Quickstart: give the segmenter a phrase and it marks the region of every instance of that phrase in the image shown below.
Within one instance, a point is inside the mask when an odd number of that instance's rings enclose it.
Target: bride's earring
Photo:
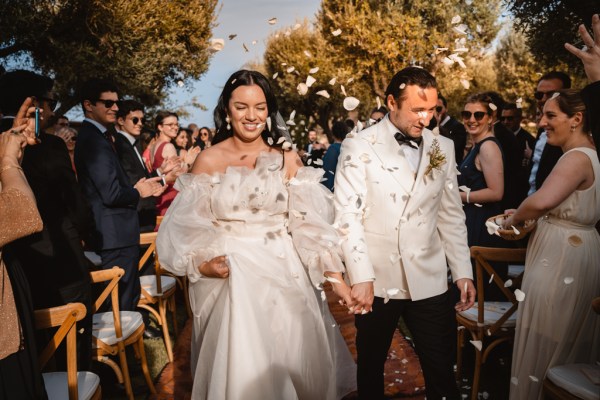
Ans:
[[[230,124],[231,120],[230,120],[229,116],[226,116],[225,120],[227,123],[227,127],[226,125],[227,130],[231,130],[231,126]]]

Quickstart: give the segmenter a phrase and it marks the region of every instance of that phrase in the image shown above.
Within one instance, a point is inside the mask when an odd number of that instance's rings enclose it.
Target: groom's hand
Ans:
[[[365,314],[372,311],[372,306],[374,298],[374,287],[372,281],[358,283],[352,286],[351,292],[351,296],[354,301],[354,308],[350,310],[356,314]]]
[[[474,304],[475,299],[476,295],[476,290],[472,280],[467,278],[457,279],[456,284],[460,292],[460,302],[455,305],[455,309],[458,311],[465,311],[471,308]]]

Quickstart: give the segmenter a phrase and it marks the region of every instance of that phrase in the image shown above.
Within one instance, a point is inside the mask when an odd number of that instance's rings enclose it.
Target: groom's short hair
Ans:
[[[392,95],[400,105],[404,97],[405,87],[409,85],[416,85],[423,89],[428,88],[437,88],[437,84],[434,76],[424,69],[419,67],[406,67],[394,75],[385,92],[385,98],[387,99],[389,95]]]

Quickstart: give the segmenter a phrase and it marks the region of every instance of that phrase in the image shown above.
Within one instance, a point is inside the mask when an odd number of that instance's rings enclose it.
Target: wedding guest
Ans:
[[[199,147],[203,150],[211,146],[211,143],[213,139],[213,134],[209,127],[203,127],[201,128],[200,128],[198,137],[196,142]]]
[[[542,186],[524,201],[505,222],[504,227],[518,226],[528,220],[537,219],[537,228],[529,239],[522,289],[526,296],[519,306],[511,374],[513,378],[510,393],[510,399],[542,399],[541,386],[528,377],[533,376],[541,381],[550,367],[563,364],[596,362],[600,349],[600,322],[589,306],[591,300],[600,295],[600,236],[593,227],[600,219],[600,164],[592,139],[589,123],[585,116],[588,111],[580,94],[573,90],[560,90],[546,101],[540,125],[547,133],[548,143],[561,148],[564,153]]]
[[[407,67],[397,73],[391,80],[386,90],[386,105],[390,111],[382,121],[343,141],[335,181],[336,226],[342,227],[346,233],[342,247],[351,288],[351,298],[357,331],[356,342],[358,357],[358,394],[360,399],[377,400],[384,398],[383,375],[384,365],[393,335],[402,316],[412,335],[425,379],[427,399],[458,399],[459,395],[453,372],[456,338],[455,310],[466,310],[472,306],[475,298],[464,217],[458,191],[453,143],[450,139],[435,135],[427,129],[437,104],[437,85],[434,77],[422,68]],[[448,286],[448,265],[462,299],[455,307]]]
[[[152,170],[160,167],[164,161],[173,157],[177,157],[177,153],[175,147],[171,142],[177,135],[179,128],[178,118],[177,114],[167,111],[159,111],[155,119],[155,128],[157,133],[156,140],[149,148],[151,164]],[[156,203],[157,215],[163,216],[178,193],[174,188],[172,183],[169,183],[162,194],[156,198]]]
[[[334,191],[334,178],[337,166],[342,141],[344,140],[351,129],[346,122],[336,121],[332,127],[332,134],[334,141],[334,143],[330,145],[323,159],[323,168],[325,172],[323,184],[330,190]]]
[[[37,209],[35,197],[26,179],[20,164],[24,147],[27,143],[28,137],[33,139],[33,123],[28,125],[25,116],[28,108],[32,103],[32,99],[28,97],[15,118],[15,127],[0,135],[0,229],[0,327],[0,400],[25,399],[46,399],[47,396],[38,360],[33,315],[33,305],[28,280],[19,264],[5,247],[10,242],[42,230],[42,221]]]
[[[177,156],[181,156],[186,154],[187,150],[192,147],[191,144],[191,132],[185,128],[180,128],[177,135],[171,142],[175,147]]]
[[[473,95],[468,98],[461,114],[466,132],[474,143],[472,148],[460,165],[459,169],[458,184],[465,187],[460,193],[466,219],[468,246],[506,247],[506,242],[498,236],[489,234],[485,225],[487,218],[504,213],[504,209],[501,202],[504,192],[504,182],[503,153],[498,139],[494,136],[492,110],[490,106],[492,99],[486,94],[481,93]],[[484,295],[486,300],[496,300],[500,301],[506,298],[494,283],[484,279],[485,283]],[[494,263],[494,268],[501,277],[506,279],[508,272],[508,264]],[[473,260],[473,274],[475,271],[475,265]]]
[[[455,149],[455,157],[457,165],[460,165],[464,157],[467,138],[467,134],[463,124],[448,114],[447,99],[440,94],[438,94],[438,100],[435,113],[435,118],[438,122],[437,126],[440,134],[453,140]]]
[[[327,274],[333,282],[334,290],[350,303],[349,290],[342,278],[343,267],[337,246],[340,236],[332,226],[333,210],[329,191],[320,184],[323,169],[303,168],[286,131],[275,123],[278,109],[275,97],[266,78],[256,71],[241,70],[234,73],[225,84],[214,113],[217,133],[211,147],[201,152],[190,174],[180,176],[176,184],[179,194],[167,212],[158,232],[157,249],[162,267],[178,275],[188,275],[190,282],[190,296],[194,317],[192,349],[193,399],[339,399],[353,389],[353,363],[325,303],[316,297],[313,287],[320,287]]]
[[[74,171],[75,171],[74,156],[74,152],[77,136],[77,131],[74,129],[67,126],[65,128],[64,126],[55,130],[53,134],[64,140],[71,160],[71,164]]]
[[[385,116],[388,112],[387,108],[384,106],[380,106],[382,107],[377,107],[372,110],[370,114],[367,126],[370,126],[375,124],[381,121]]]

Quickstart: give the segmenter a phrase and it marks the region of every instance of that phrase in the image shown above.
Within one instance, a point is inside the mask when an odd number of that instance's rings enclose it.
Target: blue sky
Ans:
[[[224,83],[229,76],[249,62],[262,62],[266,40],[270,33],[285,27],[290,27],[306,18],[313,22],[320,5],[320,0],[223,0],[219,2],[217,22],[218,26],[213,31],[213,38],[224,38],[225,46],[223,50],[213,55],[208,70],[199,81],[189,82],[182,88],[174,88],[169,98],[171,105],[185,105],[194,97],[201,103],[207,106],[208,110],[204,111],[191,107],[186,108],[192,113],[190,118],[182,119],[183,126],[193,122],[203,126],[213,127],[212,113]],[[267,21],[274,17],[278,19],[276,24],[270,25]],[[237,37],[230,41],[227,36],[237,33]],[[245,43],[250,51],[246,53],[241,43]],[[256,45],[251,44],[256,39]]]

